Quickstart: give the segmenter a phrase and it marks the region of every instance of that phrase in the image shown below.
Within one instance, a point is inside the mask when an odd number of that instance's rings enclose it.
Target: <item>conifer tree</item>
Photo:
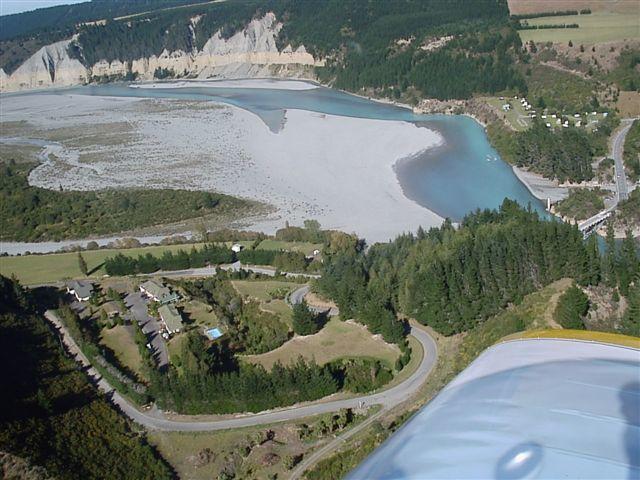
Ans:
[[[86,276],[88,273],[88,269],[87,264],[85,260],[80,252],[78,252],[78,266],[81,273]]]

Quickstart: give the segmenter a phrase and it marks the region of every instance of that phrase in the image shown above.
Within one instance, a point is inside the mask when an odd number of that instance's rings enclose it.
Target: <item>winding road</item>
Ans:
[[[342,400],[326,400],[264,412],[239,414],[231,418],[215,420],[169,420],[156,413],[140,411],[109,384],[91,365],[85,355],[81,352],[76,343],[54,312],[48,310],[44,316],[59,332],[66,347],[76,360],[82,364],[101,390],[107,394],[113,404],[119,407],[122,412],[135,422],[151,430],[192,432],[205,431],[214,431],[261,425],[294,420],[347,408],[355,409],[364,406],[381,405],[385,411],[407,400],[415,394],[426,380],[433,368],[437,359],[437,346],[435,341],[426,331],[412,326],[411,333],[421,345],[424,353],[420,365],[405,381],[388,389],[375,393]]]
[[[610,155],[614,160],[615,169],[616,195],[614,203],[609,207],[588,219],[582,221],[579,225],[580,231],[584,232],[589,231],[611,216],[620,202],[627,200],[629,196],[629,189],[625,172],[623,158],[623,149],[626,136],[636,118],[627,118],[621,120],[621,126],[615,134],[612,141]]]

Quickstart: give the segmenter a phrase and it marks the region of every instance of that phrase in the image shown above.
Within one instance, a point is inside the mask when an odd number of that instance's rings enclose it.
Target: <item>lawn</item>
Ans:
[[[517,131],[522,131],[527,129],[531,123],[531,119],[529,118],[528,113],[521,104],[519,99],[509,98],[505,98],[501,100],[497,97],[487,97],[482,99],[499,111],[498,115],[505,118],[505,119],[512,128]],[[512,108],[506,112],[502,110],[502,106],[507,103],[511,104]]]
[[[184,305],[183,312],[187,318],[191,320],[196,324],[205,327],[217,327],[219,323],[216,314],[210,306],[202,302],[195,300],[191,300]]]
[[[52,283],[72,278],[84,277],[79,270],[77,252],[40,255],[33,255],[0,257],[0,273],[6,276],[15,274],[22,283],[28,285],[47,283]],[[203,244],[188,244],[184,245],[152,246],[127,249],[107,249],[83,251],[82,255],[86,262],[91,277],[98,278],[105,274],[102,264],[106,258],[114,256],[119,253],[129,256],[137,256],[141,254],[151,253],[157,256],[161,255],[164,251],[176,251],[182,249],[189,250],[194,246],[199,249]]]
[[[281,320],[285,322],[290,329],[294,328],[292,327],[292,311],[291,307],[287,304],[285,300],[275,299],[270,301],[261,303],[261,308],[266,311],[276,314]]]
[[[306,255],[312,255],[314,250],[322,250],[322,243],[298,242],[290,242],[268,239],[263,241],[258,245],[257,249],[266,250],[282,250],[300,252],[304,253]]]
[[[262,302],[267,302],[272,299],[268,292],[270,292],[281,289],[285,289],[290,292],[300,287],[302,285],[296,283],[273,280],[261,281],[249,281],[243,280],[241,281],[232,281],[232,284],[239,294],[246,296],[250,296]]]
[[[182,344],[187,335],[181,334],[175,336],[168,341],[167,344],[169,355],[170,362],[180,370],[180,360],[179,360],[181,353],[182,348]]]
[[[143,360],[138,349],[138,347],[133,338],[133,334],[130,327],[119,325],[110,329],[106,328],[102,330],[100,343],[112,350],[115,354],[119,362],[124,366],[128,368],[137,375],[140,380],[146,380],[143,368]]]
[[[381,338],[372,336],[365,327],[354,322],[343,322],[333,317],[321,331],[314,335],[293,338],[277,349],[260,355],[250,355],[242,357],[248,362],[260,364],[269,369],[278,361],[284,364],[289,364],[301,356],[308,360],[314,359],[320,365],[324,364],[336,359],[347,357],[364,357],[378,359],[386,363],[392,369],[400,353],[397,346],[385,343]]]
[[[528,41],[543,42],[567,43],[571,41],[575,44],[585,43],[590,44],[617,41],[628,39],[640,38],[640,9],[635,14],[631,13],[627,14],[598,12],[587,15],[577,15],[550,17],[542,17],[525,20],[531,25],[564,24],[578,23],[579,28],[528,30],[520,30],[519,34],[523,43]]]

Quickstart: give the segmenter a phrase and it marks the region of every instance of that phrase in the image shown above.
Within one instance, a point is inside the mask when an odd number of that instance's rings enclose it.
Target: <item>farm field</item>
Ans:
[[[127,327],[122,325],[118,325],[110,329],[106,328],[102,330],[100,343],[113,351],[120,363],[135,372],[140,380],[145,380],[143,365],[143,361],[137,346],[133,338],[132,332],[130,331],[131,327]]]
[[[24,285],[33,285],[59,282],[69,279],[83,277],[79,269],[77,256],[76,252],[36,255],[10,256],[0,257],[0,273],[6,276],[15,275]],[[107,272],[101,267],[106,258],[114,256],[120,252],[124,255],[137,257],[139,255],[149,253],[159,256],[166,251],[190,250],[194,247],[198,249],[202,247],[203,243],[171,245],[162,245],[123,249],[104,249],[83,251],[82,255],[87,264],[90,278],[100,278]],[[263,241],[260,246],[266,242],[276,242],[272,245],[268,243],[263,248],[292,249],[314,250],[318,245],[302,242],[285,242]],[[237,242],[247,247],[254,243],[250,241]],[[235,242],[222,242],[229,247]]]
[[[509,10],[511,14],[525,14],[556,11],[578,10],[587,8],[594,12],[625,13],[638,13],[637,4],[634,0],[624,0],[620,1],[604,0],[507,0]]]
[[[354,322],[343,322],[335,318],[331,318],[321,331],[313,335],[293,338],[277,349],[260,355],[248,355],[243,357],[245,361],[262,365],[269,370],[279,360],[283,365],[293,362],[300,356],[308,360],[314,359],[317,363],[321,365],[340,358],[349,357],[359,357],[376,358],[386,363],[392,369],[400,353],[397,346],[388,344],[378,337],[373,337],[365,327]]]
[[[0,273],[6,276],[15,275],[23,284],[28,285],[59,282],[67,279],[83,277],[79,269],[78,261],[76,252],[39,255],[15,256],[0,257]],[[190,244],[184,245],[151,246],[127,249],[111,249],[82,251],[82,255],[86,262],[90,277],[98,278],[105,274],[102,265],[105,259],[120,253],[130,256],[137,256],[141,254],[151,253],[155,255],[160,255],[165,251],[176,251],[182,249],[190,250],[194,245],[198,249],[204,244]]]
[[[565,43],[571,41],[575,44],[583,43],[590,44],[625,40],[640,38],[640,11],[635,13],[623,14],[617,13],[597,12],[587,15],[576,15],[534,18],[525,20],[531,25],[562,24],[578,23],[579,28],[528,30],[520,30],[519,33],[522,41]]]
[[[290,242],[266,239],[261,242],[256,249],[263,250],[285,250],[301,252],[307,255],[312,255],[314,250],[321,250],[323,245],[321,243],[299,242]]]

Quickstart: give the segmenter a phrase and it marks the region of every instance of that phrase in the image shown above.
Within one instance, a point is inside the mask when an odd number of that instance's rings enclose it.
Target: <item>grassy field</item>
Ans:
[[[635,117],[640,116],[640,92],[622,91],[619,94],[617,105],[616,105],[619,110],[622,117]]]
[[[260,364],[269,369],[278,361],[285,364],[295,361],[300,355],[309,360],[313,359],[321,365],[339,358],[350,357],[359,357],[376,358],[386,363],[392,369],[399,354],[397,346],[385,343],[382,339],[372,336],[365,327],[353,322],[343,322],[333,317],[324,327],[321,331],[314,335],[294,338],[275,350],[259,355],[251,355],[243,357],[248,362]]]
[[[15,275],[25,285],[52,283],[69,279],[82,277],[78,264],[77,252],[40,255],[35,255],[0,257],[0,273],[6,276]],[[148,253],[159,256],[165,251],[189,250],[194,247],[201,248],[203,243],[196,244],[153,246],[125,249],[107,249],[83,251],[82,255],[86,261],[91,278],[99,278],[105,274],[102,264],[106,258],[114,256],[119,253],[129,256],[136,256]],[[277,248],[308,250],[313,250],[318,245],[301,242],[276,242]],[[237,242],[247,246],[253,243],[248,241],[246,242]],[[272,244],[267,243],[265,248],[272,248]],[[225,242],[230,247],[233,242]],[[270,242],[274,241],[268,240],[261,243]]]
[[[289,478],[290,474],[284,464],[286,457],[295,456],[303,457],[339,433],[326,430],[336,413],[329,413],[300,419],[293,422],[274,424],[215,432],[200,432],[196,433],[178,432],[163,432],[153,431],[148,434],[149,441],[175,469],[178,477],[193,480],[209,480],[217,478],[233,478],[220,475],[223,470],[233,471],[235,478],[263,480]],[[348,431],[378,411],[378,406],[368,408],[367,414],[356,416],[341,432]],[[303,425],[310,434],[302,439],[299,433]],[[266,432],[271,432],[272,439],[265,440]]]
[[[191,300],[185,304],[183,308],[183,312],[187,318],[196,324],[205,327],[218,327],[218,319],[212,308],[208,305],[202,302],[195,300]]]
[[[571,339],[598,342],[625,346],[640,349],[640,338],[620,334],[605,332],[591,331],[583,330],[552,329],[548,330],[532,330],[511,335],[503,339],[503,341],[524,338],[548,338]]]
[[[101,333],[101,338],[100,343],[113,351],[121,364],[127,367],[136,374],[140,380],[145,380],[143,368],[143,361],[139,351],[129,327],[119,325],[109,329],[103,329]]]
[[[501,101],[499,97],[486,97],[481,99],[483,100],[498,110],[499,116],[504,118],[513,129],[517,131],[522,131],[527,129],[531,123],[531,118],[529,118],[528,113],[524,108],[518,99],[510,98],[503,98]],[[507,103],[511,104],[512,108],[506,112],[502,110],[502,106]]]
[[[519,30],[522,41],[566,43],[572,41],[574,45],[582,43],[587,44],[599,43],[640,38],[640,11],[636,10],[635,14],[631,13],[627,14],[600,12],[595,12],[589,15],[577,15],[550,17],[543,17],[526,20],[531,25],[558,24],[568,24],[577,23],[580,28],[527,30]]]
[[[242,280],[240,281],[232,281],[232,284],[239,294],[249,296],[264,302],[271,300],[270,292],[280,289],[286,289],[290,292],[300,287],[300,284],[288,282],[272,280],[262,281],[250,281]]]
[[[27,285],[56,282],[72,278],[78,278],[82,277],[78,264],[77,253],[62,253],[39,255],[0,257],[0,273],[6,276],[15,274],[22,283]],[[90,277],[98,278],[105,274],[102,264],[106,258],[114,256],[118,253],[130,256],[137,256],[141,254],[151,253],[158,256],[165,251],[176,251],[182,249],[190,250],[194,245],[199,249],[203,244],[185,245],[152,246],[128,249],[108,249],[84,251],[82,255],[86,262],[90,273]]]
[[[279,316],[279,318],[287,324],[289,328],[293,329],[292,322],[292,310],[290,306],[283,300],[279,299],[275,299],[268,302],[261,302],[261,308],[266,311],[273,313]]]
[[[172,364],[180,370],[179,361],[180,356],[182,347],[182,343],[186,337],[183,333],[182,335],[177,335],[172,338],[167,342],[167,346],[169,354],[169,358]]]
[[[274,453],[281,459],[288,455],[302,453],[307,447],[298,439],[293,425],[286,424],[229,430],[220,432],[189,433],[181,432],[150,432],[148,436],[150,443],[157,447],[161,454],[176,470],[180,478],[188,478],[192,480],[208,480],[218,478],[218,474],[228,464],[232,464],[239,470],[246,464],[260,465],[267,454]],[[275,432],[275,439],[253,448],[248,457],[243,458],[240,454],[248,439],[268,429]],[[282,465],[282,461],[278,461],[275,465],[260,467],[261,476],[255,476],[255,472],[250,478],[268,478],[266,473],[279,473],[278,478],[286,478],[285,470]]]
[[[299,242],[288,242],[268,239],[263,241],[258,245],[257,249],[266,250],[283,250],[301,252],[307,255],[312,255],[314,250],[321,250],[323,245],[321,243]]]

